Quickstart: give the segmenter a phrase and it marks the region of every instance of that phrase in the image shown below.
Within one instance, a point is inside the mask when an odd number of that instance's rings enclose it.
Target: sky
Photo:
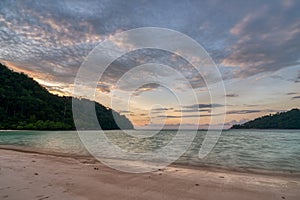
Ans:
[[[225,90],[225,94],[218,84],[208,87],[202,77],[189,62],[173,53],[152,49],[133,51],[115,60],[100,79],[97,88],[96,100],[106,106],[111,107],[125,115],[133,122],[136,128],[155,128],[163,126],[173,128],[181,124],[187,128],[206,128],[210,125],[217,127],[223,125],[223,116],[226,129],[233,124],[242,123],[263,115],[288,110],[300,106],[300,2],[296,0],[261,0],[245,1],[233,0],[223,1],[219,0],[195,1],[144,1],[124,1],[60,0],[42,1],[20,0],[0,0],[0,62],[15,71],[24,73],[32,77],[51,92],[60,95],[73,95],[74,81],[79,68],[91,51],[102,42],[124,31],[144,27],[157,27],[175,30],[188,36],[199,43],[204,48],[215,63],[221,75]],[[161,80],[174,85],[176,91],[156,83],[145,84],[137,88],[128,101],[128,87],[118,87],[117,83],[129,70],[146,63],[158,63],[151,66],[153,71],[141,70],[137,74],[146,79],[153,74]],[[164,71],[161,65],[168,65],[188,80],[197,99],[196,103],[191,100],[186,90],[182,89],[180,81],[176,82],[171,69]],[[184,102],[179,104],[176,95],[185,96]],[[217,97],[212,103],[210,94],[213,90]],[[121,41],[121,47],[128,45]],[[123,109],[126,103],[127,109]]]

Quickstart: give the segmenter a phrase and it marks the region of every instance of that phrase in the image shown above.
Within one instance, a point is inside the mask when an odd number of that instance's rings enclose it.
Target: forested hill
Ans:
[[[233,124],[232,129],[300,129],[300,110],[298,109],[292,109],[292,110],[285,112],[277,113],[272,115],[268,115],[261,117],[257,118],[253,120],[240,125],[234,125]]]
[[[61,97],[51,94],[47,90],[25,74],[13,72],[4,65],[0,64],[0,129],[16,129],[39,130],[71,130],[75,129],[72,113],[72,97]],[[119,129],[113,118],[112,111],[117,117],[119,122],[122,126],[122,128],[131,129],[133,128],[132,124],[125,116],[121,115],[114,111],[105,107],[97,103],[95,104],[97,117],[102,129],[108,130],[109,129]]]

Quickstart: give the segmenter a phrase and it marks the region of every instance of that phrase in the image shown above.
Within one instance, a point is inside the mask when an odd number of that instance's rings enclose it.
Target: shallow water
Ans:
[[[206,166],[232,168],[255,169],[259,169],[277,171],[285,171],[300,172],[300,130],[229,130],[222,133],[214,149],[203,159],[198,159],[198,153],[205,135],[207,131],[198,131],[197,135],[194,139],[190,148],[175,162],[179,164],[201,166]],[[84,147],[76,131],[0,131],[0,145],[11,145],[23,148],[29,148],[36,151],[44,151],[56,153],[61,153],[73,155],[89,155],[87,151]],[[127,135],[121,131],[105,131],[106,135],[113,143],[126,150],[136,153],[154,151],[166,145],[176,135],[176,131],[163,131],[151,137],[141,138],[132,137]],[[155,132],[151,131],[130,131],[132,135],[138,135],[150,136]],[[101,151],[106,151],[106,149],[100,147]],[[118,154],[113,156],[118,159]],[[186,131],[187,136],[190,131]]]

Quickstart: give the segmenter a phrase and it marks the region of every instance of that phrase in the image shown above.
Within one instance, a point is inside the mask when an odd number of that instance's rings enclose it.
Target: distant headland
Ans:
[[[238,125],[234,125],[230,128],[233,129],[300,129],[300,110],[297,108],[295,108],[289,111],[277,113],[272,115],[272,114],[260,117],[242,124]]]

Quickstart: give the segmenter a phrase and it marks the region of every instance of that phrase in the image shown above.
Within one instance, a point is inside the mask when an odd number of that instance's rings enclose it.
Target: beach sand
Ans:
[[[271,199],[300,199],[300,179],[299,175],[283,175],[261,174],[208,169],[202,168],[187,168],[175,166],[168,167],[159,171],[155,172],[140,174],[133,174],[121,172],[107,167],[98,162],[87,162],[82,159],[34,153],[26,153],[17,151],[0,149],[0,199],[7,200],[48,200],[55,199],[60,200],[69,199],[80,200],[84,199],[95,200],[103,199],[114,200],[154,199],[156,200],[195,199],[199,200],[204,199],[208,200],[213,199],[225,200],[230,199],[245,200],[262,199],[266,200]]]

